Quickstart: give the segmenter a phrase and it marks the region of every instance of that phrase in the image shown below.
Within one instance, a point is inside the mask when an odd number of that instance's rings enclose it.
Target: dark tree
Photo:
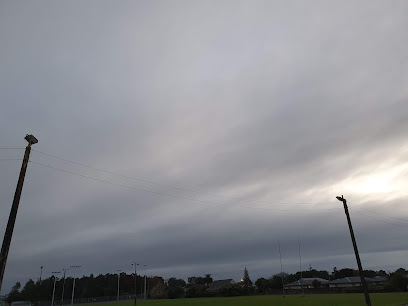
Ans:
[[[245,267],[244,271],[243,282],[244,286],[252,286],[252,282],[249,276],[249,274],[247,268]]]
[[[206,285],[207,283],[207,277],[197,277],[193,276],[188,278],[188,283],[191,285]],[[211,281],[212,283],[212,279],[211,277]]]
[[[272,278],[268,279],[262,278],[261,276],[255,283],[260,293],[266,294],[266,291],[273,288],[273,282]]]
[[[377,272],[372,270],[364,270],[363,273],[364,277],[367,277],[372,278],[376,276],[377,276]]]
[[[180,287],[184,287],[186,286],[186,282],[182,279],[177,279],[173,277],[168,280],[168,286],[171,287],[178,288],[178,287],[182,288]]]
[[[406,271],[404,269],[400,268],[401,269],[398,269],[394,272],[390,274],[388,283],[385,287],[386,292],[387,291],[401,291],[406,292],[408,288],[408,279],[406,275]]]
[[[31,301],[35,301],[36,299],[36,295],[35,297],[36,291],[36,287],[34,282],[31,278],[25,285],[23,289],[21,291],[21,295],[24,300]]]
[[[192,285],[186,292],[186,297],[189,298],[199,297],[203,297],[207,296],[206,288],[207,288],[206,286],[202,285]]]
[[[352,269],[347,268],[339,270],[338,271],[336,267],[333,269],[333,273],[334,279],[338,279],[346,277],[359,276],[358,271],[355,271]]]
[[[316,278],[312,283],[313,288],[320,288],[321,286],[321,282],[319,282]]]
[[[19,291],[21,287],[21,286],[20,282],[17,282],[12,288],[10,293],[9,294],[7,298],[7,302],[10,303],[14,301],[20,300],[21,298],[21,293]]]
[[[211,274],[205,274],[206,285],[208,286],[209,285],[213,282],[213,277],[212,279]]]
[[[276,274],[271,277],[271,288],[274,289],[282,289],[282,276],[279,272],[279,274]]]
[[[238,284],[229,284],[224,286],[219,290],[219,294],[223,296],[239,296],[243,294],[243,288]]]
[[[183,288],[179,287],[169,287],[168,290],[168,298],[171,299],[180,298],[184,296],[185,292]]]

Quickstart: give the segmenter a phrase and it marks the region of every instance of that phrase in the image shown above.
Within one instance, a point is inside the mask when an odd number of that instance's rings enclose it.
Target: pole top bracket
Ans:
[[[38,143],[38,139],[31,134],[27,134],[25,137],[25,141],[26,139],[29,144],[30,147],[33,143],[34,144]]]

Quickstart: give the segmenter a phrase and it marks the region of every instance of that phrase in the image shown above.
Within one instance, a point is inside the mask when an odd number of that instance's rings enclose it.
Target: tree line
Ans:
[[[301,278],[321,278],[330,280],[360,275],[357,270],[347,268],[339,270],[335,267],[331,273],[324,270],[315,270],[311,266],[308,270],[292,274],[284,273],[275,274],[268,278],[260,277],[254,282],[250,279],[248,269],[244,269],[242,281],[234,284],[229,284],[216,291],[207,290],[214,281],[210,274],[188,277],[187,281],[173,277],[165,281],[162,277],[156,276],[146,277],[146,283],[148,298],[183,298],[222,296],[231,296],[274,293],[280,293],[284,284],[290,283]],[[96,276],[92,275],[75,279],[75,298],[79,299],[110,296],[117,296],[118,274],[108,274]],[[51,277],[35,282],[31,279],[22,287],[19,281],[14,285],[7,297],[7,302],[25,300],[34,302],[51,300],[55,277]],[[364,277],[384,276],[388,279],[383,291],[407,291],[408,279],[408,270],[400,268],[390,274],[384,271],[364,270]],[[135,285],[134,274],[120,273],[120,296],[135,295]],[[64,299],[70,299],[72,292],[73,278],[68,276],[65,280],[64,293]],[[61,301],[64,279],[56,280],[55,301]],[[144,292],[144,280],[143,276],[136,276],[136,295]]]

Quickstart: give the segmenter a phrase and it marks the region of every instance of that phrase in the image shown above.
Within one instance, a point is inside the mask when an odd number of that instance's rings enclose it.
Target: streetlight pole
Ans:
[[[136,280],[136,268],[138,264],[134,262],[130,265],[133,265],[135,269],[134,278],[134,286],[135,294],[134,301],[134,305],[137,305],[137,293],[136,289],[137,291]]]
[[[146,285],[147,280],[146,269],[147,269],[145,264],[144,266],[145,270],[144,283],[144,300],[148,299],[147,298]]]
[[[117,301],[119,301],[120,293],[120,274],[121,270],[117,270],[118,274],[118,290],[117,297]]]
[[[70,269],[66,269],[66,268],[62,270],[64,271],[63,282],[62,294],[61,301],[61,305],[63,305],[64,293],[65,287],[66,271]]]
[[[41,286],[42,277],[42,274],[43,266],[41,266],[40,269],[41,269],[40,274],[39,282]]]
[[[344,199],[343,194],[341,197],[337,196],[336,198],[340,201],[343,202],[344,209],[346,214],[349,228],[352,241],[357,262],[359,270],[359,272],[364,293],[367,306],[371,306],[371,303],[370,299],[366,282],[363,273],[363,271],[361,262],[354,234],[350,217],[349,213],[346,199]]]
[[[300,238],[298,235],[298,244],[299,252],[300,268],[300,280],[302,292],[303,295],[304,293],[303,281],[302,270],[302,266],[301,253],[300,242]]]
[[[283,273],[283,269],[281,255],[280,242],[278,239],[278,247],[280,259],[281,271],[282,288],[283,296],[285,293],[284,284]]]
[[[55,293],[56,281],[59,279],[54,275],[54,283],[53,288],[52,299],[51,306],[54,306],[54,301]],[[52,274],[56,274],[61,273],[59,272],[52,272]]]
[[[70,266],[70,268],[74,269],[73,272],[73,285],[72,290],[71,305],[72,306],[74,302],[74,298],[75,284],[75,270],[76,268],[80,268],[82,266]]]
[[[27,167],[31,150],[31,145],[38,143],[38,140],[32,135],[27,134],[25,138],[28,142],[28,144],[25,150],[24,158],[22,164],[18,181],[12,205],[6,229],[1,250],[0,257],[0,290],[1,292],[2,283],[9,250],[10,246],[15,223],[20,199]]]

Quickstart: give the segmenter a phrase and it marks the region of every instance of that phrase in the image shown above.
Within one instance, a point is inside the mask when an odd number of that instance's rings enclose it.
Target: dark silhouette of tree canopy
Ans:
[[[207,280],[207,276],[203,277],[199,277],[193,276],[188,278],[188,283],[191,285],[206,285],[208,280],[211,279],[211,283],[212,281],[211,275],[209,273],[208,275],[210,276]]]
[[[186,286],[186,282],[182,279],[177,279],[173,277],[168,280],[168,286],[174,288],[181,288]]]
[[[246,287],[252,286],[252,282],[249,276],[249,274],[247,268],[245,267],[244,271],[243,282],[244,286],[248,286]]]
[[[321,286],[321,282],[316,279],[312,282],[313,289],[314,288],[320,288]]]
[[[205,274],[206,284],[206,285],[210,285],[213,281],[213,277],[212,279],[211,274]]]
[[[210,292],[206,290],[213,280],[210,274],[206,274],[202,277],[193,276],[188,278],[188,284],[182,279],[171,277],[166,285],[162,277],[147,277],[147,291],[149,298],[171,298],[190,297],[231,296],[252,294],[254,291],[247,267],[245,267],[242,283],[227,285],[216,292]],[[92,275],[76,278],[75,298],[82,299],[101,297],[112,297],[116,299],[118,274],[108,274],[96,276]],[[51,301],[54,282],[54,276],[36,282],[30,279],[26,283],[23,288],[18,281],[12,288],[7,299],[9,303],[20,300],[29,300],[33,302],[44,301]],[[408,280],[407,276],[408,271],[400,268],[389,275],[384,271],[365,270],[363,274],[367,277],[383,276],[388,278],[384,291],[407,291]],[[282,289],[282,276],[284,276],[286,284],[300,279],[300,271],[294,274],[278,273],[269,278],[259,278],[255,283],[259,293],[278,292]],[[134,274],[120,273],[120,295],[134,295]],[[358,271],[347,268],[338,270],[335,266],[330,276],[331,280],[351,276],[358,276]],[[317,277],[328,279],[330,274],[326,271],[318,271],[311,268],[301,274],[305,277]],[[69,299],[72,293],[73,277],[66,277],[64,299]],[[55,300],[61,300],[63,279],[59,279],[56,283],[55,294]],[[136,286],[137,294],[140,294],[143,287],[144,280],[142,276],[136,276]],[[312,287],[317,288],[321,287],[320,282],[314,281]]]

